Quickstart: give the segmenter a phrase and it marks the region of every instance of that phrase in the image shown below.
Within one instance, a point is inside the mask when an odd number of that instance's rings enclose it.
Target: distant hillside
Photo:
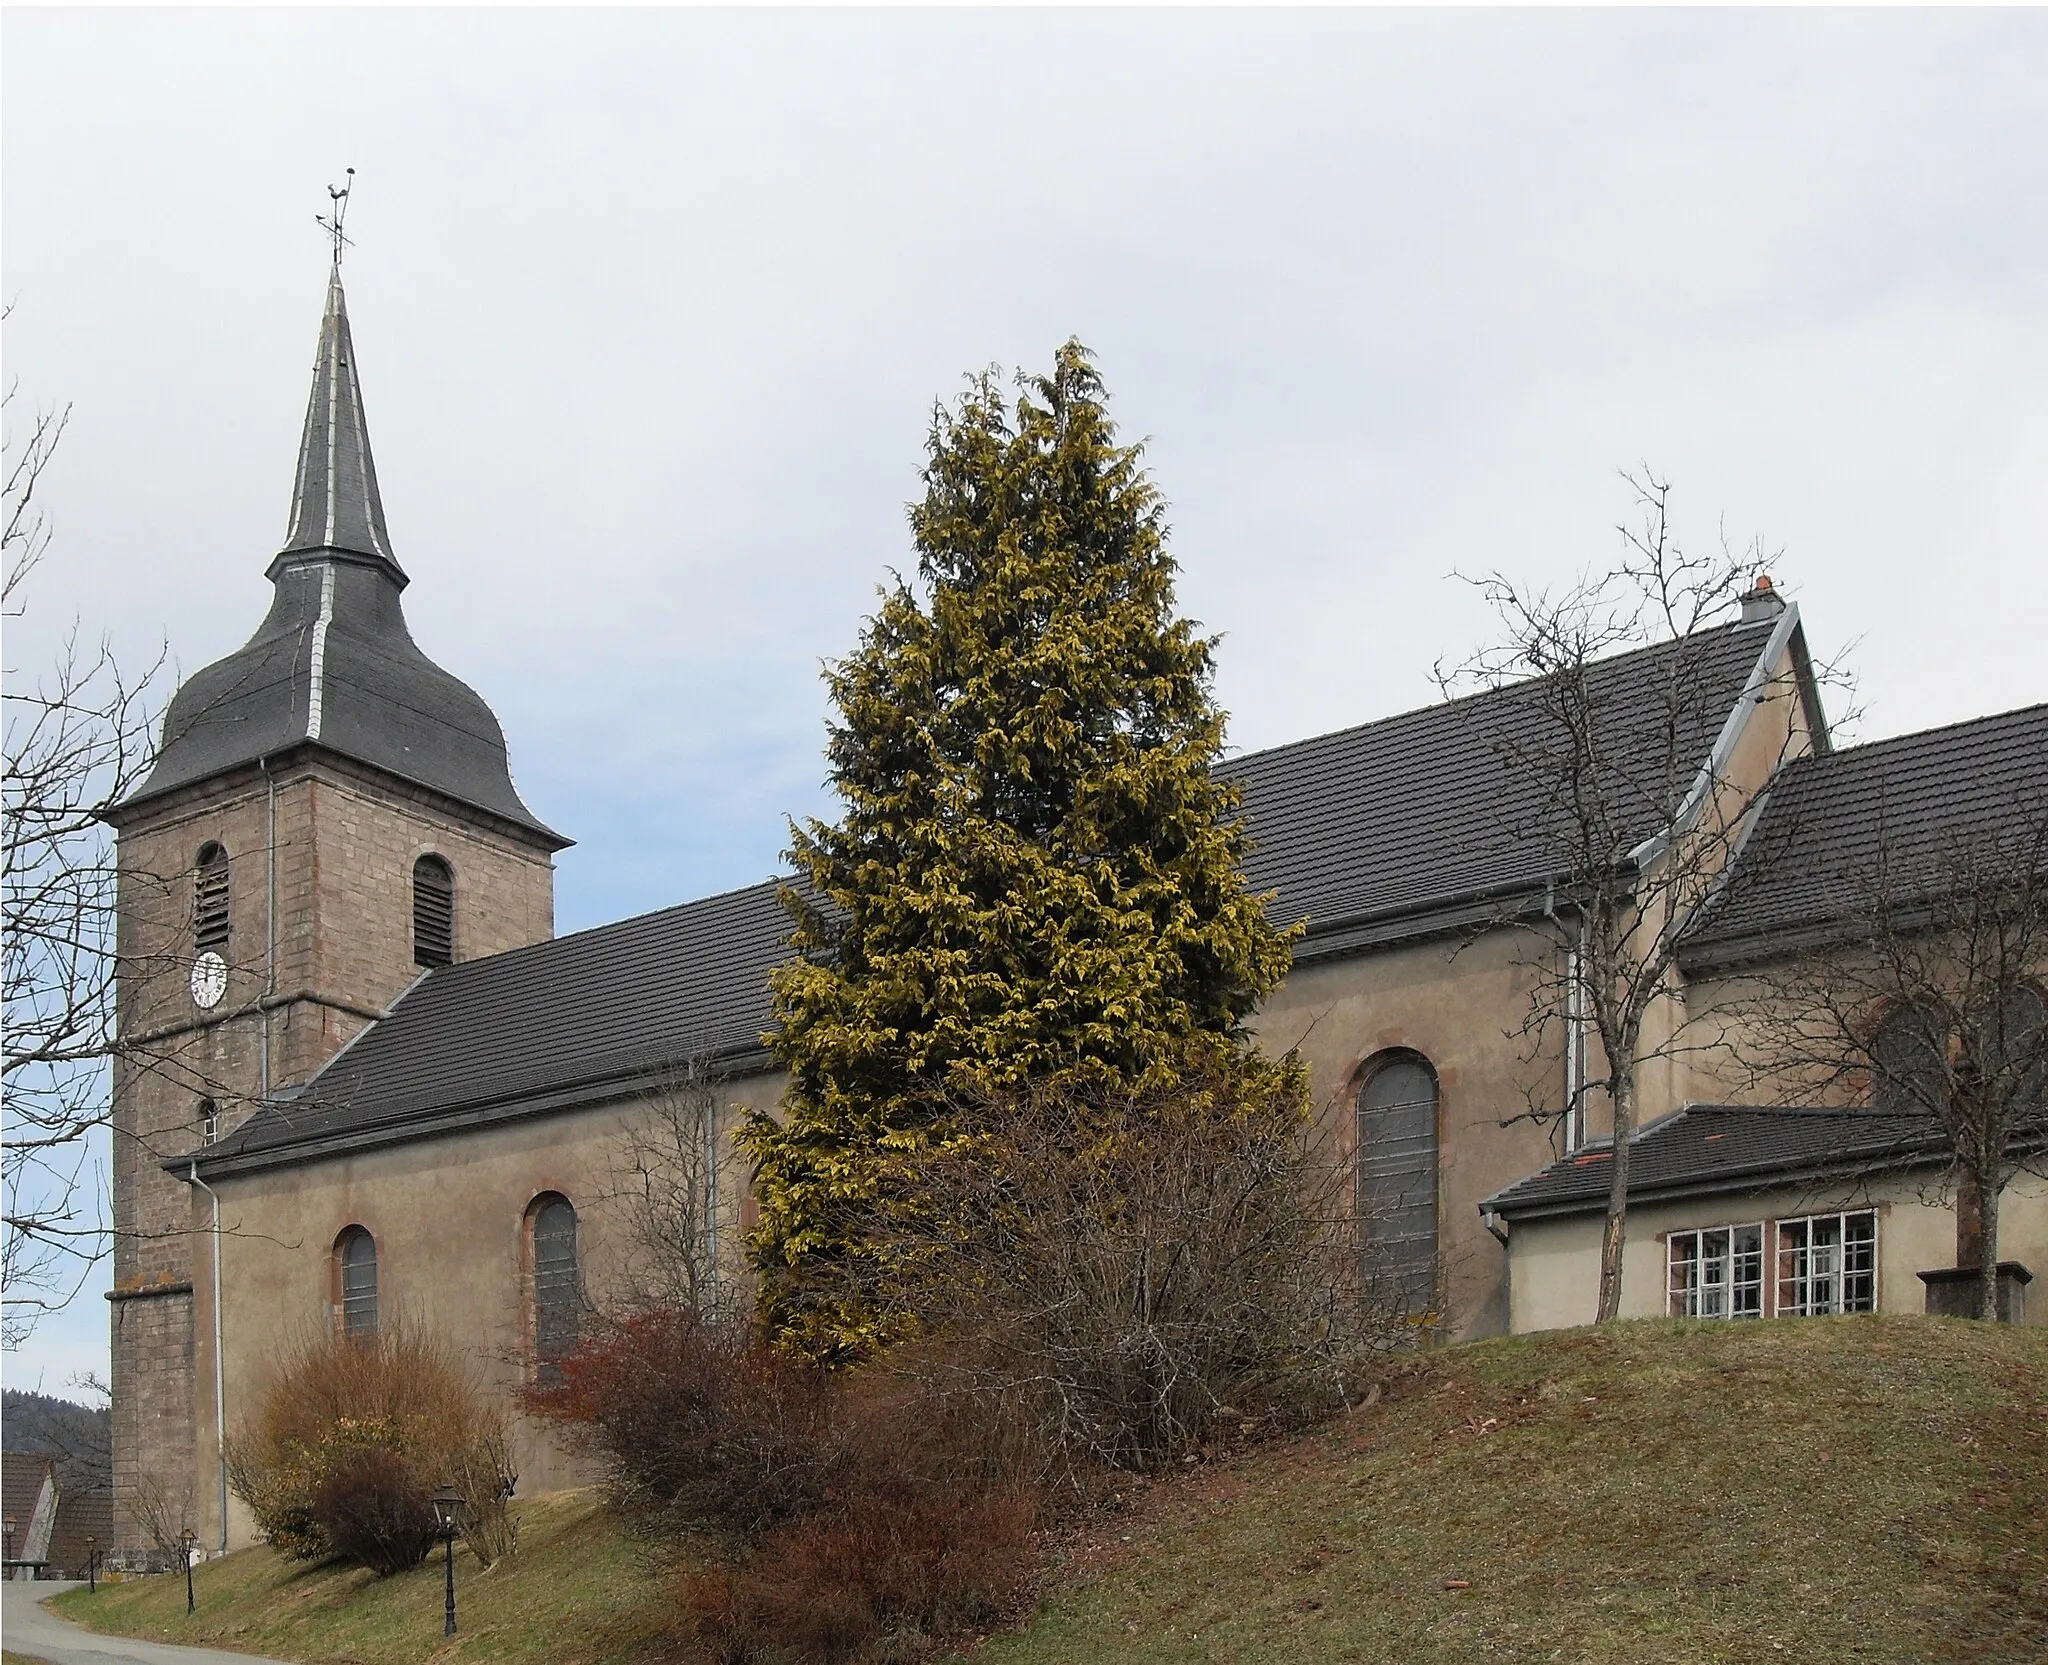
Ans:
[[[38,1393],[8,1389],[0,1394],[0,1449],[49,1455],[59,1460],[59,1490],[71,1493],[111,1489],[111,1436],[109,1411]]]

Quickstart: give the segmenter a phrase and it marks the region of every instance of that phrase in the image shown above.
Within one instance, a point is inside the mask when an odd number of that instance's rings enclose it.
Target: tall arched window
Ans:
[[[415,964],[427,967],[445,966],[453,962],[454,906],[452,868],[443,858],[432,854],[419,857],[413,868],[413,924]]]
[[[1884,1012],[1871,1048],[1872,1073],[1871,1098],[1874,1108],[1890,1111],[1936,1111],[1947,1101],[1947,1028],[1937,1012],[1909,1001],[1896,1001]]]
[[[1437,1078],[1429,1062],[1415,1054],[1395,1054],[1380,1064],[1364,1081],[1358,1099],[1358,1188],[1370,1274],[1386,1281],[1387,1292],[1415,1312],[1435,1306],[1438,1247],[1438,1189]]]
[[[378,1329],[378,1275],[376,1243],[368,1230],[354,1225],[340,1234],[335,1247],[335,1276],[340,1327],[344,1335],[354,1338],[374,1337]]]
[[[228,854],[219,842],[207,842],[197,854],[194,890],[194,954],[211,951],[226,955],[230,937],[230,874]]]
[[[1976,1036],[1977,1067],[1985,1077],[1994,1081],[1999,1098],[2038,1105],[2048,1093],[2048,1004],[2037,990],[2023,983],[2007,988],[1995,1012],[1980,1025]]]
[[[577,1251],[577,1216],[568,1199],[553,1194],[537,1199],[529,1213],[536,1379],[542,1387],[558,1385],[562,1378],[560,1361],[575,1353],[580,1339],[580,1282]]]

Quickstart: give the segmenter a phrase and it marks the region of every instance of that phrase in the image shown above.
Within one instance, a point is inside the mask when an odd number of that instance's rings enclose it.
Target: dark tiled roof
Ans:
[[[339,280],[331,282],[295,484],[286,548],[268,568],[275,590],[268,617],[241,650],[197,672],[180,687],[166,715],[158,758],[148,779],[109,815],[118,825],[135,808],[199,781],[309,746],[327,749],[490,813],[556,850],[569,843],[532,816],[511,781],[502,729],[480,695],[425,657],[409,635],[399,594],[407,579],[391,555],[365,425]]]
[[[45,1454],[21,1451],[0,1452],[0,1511],[16,1520],[16,1536],[13,1553],[21,1555],[26,1547],[25,1536],[44,1485],[54,1474],[54,1460]]]
[[[94,1548],[104,1551],[113,1548],[115,1515],[112,1493],[106,1490],[60,1492],[55,1526],[48,1551],[53,1576],[86,1577],[88,1534],[94,1539]]]
[[[1631,1147],[1630,1198],[1632,1203],[1663,1197],[1753,1189],[1810,1175],[1916,1165],[1944,1158],[1949,1144],[1937,1124],[1924,1115],[1898,1115],[1858,1109],[1830,1110],[1694,1105],[1639,1132]],[[1613,1147],[1603,1144],[1569,1156],[1485,1200],[1480,1209],[1506,1216],[1583,1212],[1604,1208],[1611,1180]]]
[[[1229,761],[1223,771],[1242,782],[1254,849],[1247,872],[1254,889],[1276,891],[1275,919],[1310,921],[1306,958],[1411,936],[1428,927],[1474,923],[1498,911],[1498,897],[1539,892],[1562,868],[1545,787],[1527,761],[1544,750],[1549,730],[1524,686],[1446,703]],[[1601,661],[1594,668],[1590,701],[1605,719],[1607,778],[1621,787],[1613,819],[1624,850],[1661,831],[1671,794],[1689,789],[1761,660],[1777,620],[1764,620]],[[1672,702],[1658,691],[1667,682],[1685,692],[1677,713],[1683,741],[1672,749],[1656,726]],[[1686,763],[1681,779],[1665,779],[1673,750]]]
[[[536,1110],[594,1101],[688,1058],[722,1058],[733,1071],[766,1064],[758,1038],[771,1020],[765,974],[783,955],[789,924],[771,882],[426,975],[294,1100],[264,1109],[201,1158],[202,1172],[259,1166]],[[1242,781],[1255,850],[1248,872],[1255,889],[1276,891],[1275,917],[1311,921],[1303,955],[1336,953],[1487,917],[1507,894],[1539,891],[1555,869],[1541,823],[1541,797],[1503,756],[1502,744],[1528,732],[1530,718],[1512,690],[1425,709],[1227,762],[1224,772]],[[1698,692],[1687,708],[1688,749],[1703,764],[1776,627],[1772,621],[1714,631],[1688,645],[1619,656],[1596,669],[1596,699],[1611,713],[1620,773],[1644,787],[1622,812],[1626,843],[1657,832],[1656,793],[1666,782],[1641,780],[1665,748],[1640,722],[1651,680],[1668,674],[1678,651],[1700,656],[1680,679]]]
[[[1892,900],[1906,900],[1937,885],[1960,836],[1972,838],[2020,827],[2048,812],[2048,705],[2037,706],[1794,761],[1781,773],[1729,885],[1688,939],[1685,961],[1694,967],[1740,956],[1741,950],[1836,920],[1868,904],[1880,887]]]
[[[646,1088],[679,1061],[700,1060],[733,1072],[765,1063],[758,1038],[767,1021],[767,971],[783,954],[789,923],[770,882],[424,974],[392,1009],[335,1058],[299,1098],[268,1105],[203,1156],[203,1170],[261,1166],[287,1150],[296,1157],[566,1105],[590,1103]]]

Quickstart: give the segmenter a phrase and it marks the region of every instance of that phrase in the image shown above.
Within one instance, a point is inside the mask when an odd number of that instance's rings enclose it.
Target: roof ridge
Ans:
[[[1883,748],[1900,746],[1979,726],[2048,711],[2048,700],[1958,720],[1936,726],[1837,747],[1830,753],[1804,756],[1794,761],[1802,764],[1859,758]]]
[[[1317,743],[1346,738],[1409,718],[1467,707],[1507,695],[1542,680],[1539,675],[1453,698],[1426,703],[1348,726],[1311,735],[1223,758],[1218,765],[1226,770],[1234,766],[1271,757]],[[1587,663],[1605,669],[1668,650],[1679,642],[1701,640],[1727,632],[1774,629],[1776,618],[1757,621],[1734,621],[1595,659]]]

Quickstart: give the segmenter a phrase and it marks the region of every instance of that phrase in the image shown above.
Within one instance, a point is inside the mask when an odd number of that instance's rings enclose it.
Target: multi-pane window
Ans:
[[[1387,1294],[1414,1312],[1434,1306],[1438,1245],[1438,1199],[1437,1080],[1426,1060],[1399,1056],[1370,1075],[1360,1092],[1358,1112],[1358,1188],[1370,1274],[1384,1283]]]
[[[439,856],[425,855],[416,860],[413,872],[414,963],[427,967],[445,966],[453,962],[454,908],[454,885],[452,868]]]
[[[1669,1314],[1676,1317],[1733,1319],[1763,1316],[1764,1275],[1763,1227],[1762,1223],[1671,1234],[1669,1242]]]
[[[343,1334],[353,1338],[373,1337],[378,1330],[378,1282],[376,1245],[370,1233],[359,1227],[352,1227],[341,1236],[336,1249],[340,1326]]]
[[[218,842],[208,842],[199,852],[196,865],[194,900],[194,927],[195,953],[214,952],[225,954],[230,939],[230,879],[228,854]]]
[[[210,1146],[217,1141],[219,1134],[219,1115],[217,1102],[209,1097],[199,1101],[197,1118],[202,1144]]]
[[[1877,1273],[1876,1215],[1872,1209],[1777,1222],[1777,1312],[1782,1316],[1812,1316],[1875,1311],[1876,1307]]]
[[[564,1197],[552,1196],[541,1202],[531,1214],[531,1241],[536,1377],[542,1387],[559,1385],[562,1375],[559,1361],[572,1355],[579,1345],[581,1296],[577,1257],[577,1221],[574,1208]]]

